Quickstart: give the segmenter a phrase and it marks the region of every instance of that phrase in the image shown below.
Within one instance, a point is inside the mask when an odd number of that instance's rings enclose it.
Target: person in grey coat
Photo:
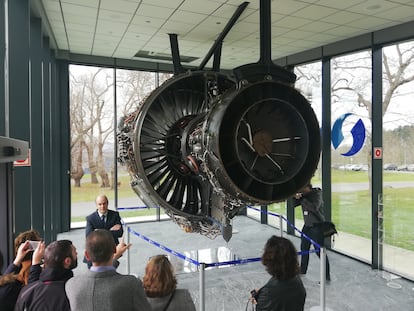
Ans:
[[[153,311],[195,311],[196,309],[190,293],[187,289],[177,289],[177,282],[172,264],[165,255],[157,255],[152,257],[151,257],[145,268],[145,274],[143,278],[143,286]]]
[[[111,234],[108,230],[98,229],[89,234],[86,239],[86,244],[85,257],[92,262],[91,268],[83,274],[77,275],[70,279],[66,283],[65,290],[69,301],[71,310],[82,311],[91,311],[95,310],[104,311],[115,311],[119,310],[138,311],[146,311],[151,309],[144,292],[141,280],[131,275],[124,275],[117,273],[112,263],[113,257],[116,251],[115,243]]]

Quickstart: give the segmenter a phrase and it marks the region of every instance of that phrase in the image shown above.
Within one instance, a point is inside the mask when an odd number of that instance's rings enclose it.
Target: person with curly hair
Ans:
[[[143,278],[143,284],[145,293],[153,311],[195,311],[196,309],[190,293],[187,289],[177,289],[177,281],[172,264],[165,255],[158,255],[151,257],[145,268],[145,274]]]
[[[21,289],[29,283],[29,277],[32,260],[33,250],[29,242],[30,241],[41,241],[42,239],[38,231],[34,230],[29,230],[21,233],[14,239],[15,257],[13,261],[6,269],[4,273],[0,278],[0,311],[6,311],[13,310]]]
[[[252,295],[253,303],[256,303],[256,311],[303,311],[306,297],[306,291],[300,277],[300,270],[298,261],[296,248],[291,241],[285,238],[276,236],[272,236],[268,240],[265,245],[264,251],[261,258],[262,264],[266,267],[266,271],[271,275],[270,279],[261,289],[252,291]]]

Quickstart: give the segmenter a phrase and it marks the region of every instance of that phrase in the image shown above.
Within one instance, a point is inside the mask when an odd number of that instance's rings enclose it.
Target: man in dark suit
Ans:
[[[118,246],[119,240],[117,240],[123,236],[123,228],[120,217],[119,212],[108,209],[108,199],[106,195],[101,195],[97,196],[95,201],[97,209],[96,211],[86,217],[86,227],[85,229],[86,237],[92,232],[96,229],[105,229],[109,231],[112,235],[114,239],[115,244]],[[88,267],[90,267],[91,263],[84,259],[84,262],[88,263]]]

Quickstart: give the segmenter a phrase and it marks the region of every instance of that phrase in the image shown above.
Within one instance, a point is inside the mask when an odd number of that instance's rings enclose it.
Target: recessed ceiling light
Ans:
[[[381,8],[381,5],[379,4],[373,4],[375,5],[371,5],[367,7],[366,6],[366,10],[377,10]]]

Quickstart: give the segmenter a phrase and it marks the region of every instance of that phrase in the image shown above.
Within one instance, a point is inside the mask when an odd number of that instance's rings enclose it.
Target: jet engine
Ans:
[[[213,239],[221,234],[226,241],[230,240],[232,233],[231,219],[248,205],[265,205],[285,200],[293,195],[311,179],[319,161],[320,149],[320,133],[318,121],[308,101],[294,86],[295,75],[289,71],[273,64],[266,56],[270,46],[264,45],[260,62],[235,68],[233,77],[213,70],[194,70],[180,71],[156,89],[138,106],[137,110],[121,119],[118,134],[118,161],[126,166],[131,176],[131,187],[148,207],[161,207],[181,227],[188,232],[198,232]]]

